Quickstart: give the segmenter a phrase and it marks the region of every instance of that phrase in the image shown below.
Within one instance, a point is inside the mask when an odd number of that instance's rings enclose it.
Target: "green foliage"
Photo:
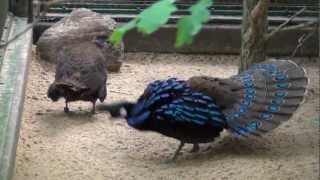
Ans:
[[[176,6],[174,4],[175,0],[161,0],[146,9],[135,18],[128,23],[121,27],[116,29],[112,34],[109,39],[115,45],[119,44],[122,40],[124,35],[130,30],[136,28],[140,32],[146,34],[150,34],[154,32],[167,22],[171,14],[177,10]],[[210,16],[210,13],[208,9],[212,4],[212,0],[200,0],[189,9],[190,15],[182,17],[178,22],[177,27],[177,33],[175,46],[180,47],[191,44],[194,36],[201,30],[202,24],[208,21]]]
[[[176,6],[172,3],[176,2],[173,0],[161,0],[147,8],[134,19],[125,25],[115,30],[110,37],[110,41],[116,45],[120,43],[125,33],[134,28],[137,28],[139,32],[145,33],[146,34],[150,34],[159,29],[159,27],[167,22],[171,14],[177,10]]]
[[[135,28],[137,19],[135,19],[133,20],[121,27],[116,29],[111,35],[109,39],[111,43],[112,42],[115,45],[117,45],[122,41],[123,37],[125,34],[126,33],[130,30],[134,28]]]
[[[208,9],[212,4],[212,0],[199,0],[197,3],[190,8],[191,14],[180,19],[177,26],[178,30],[177,31],[175,47],[180,47],[186,44],[187,45],[191,44],[194,36],[201,30],[202,26],[202,24],[208,21],[210,17],[210,13]]]
[[[150,7],[146,9],[141,13],[139,14],[138,19],[137,25],[138,31],[143,33],[150,34],[157,30],[161,25],[165,24],[168,20],[171,14],[177,10],[176,6],[173,4],[176,0],[161,0]]]

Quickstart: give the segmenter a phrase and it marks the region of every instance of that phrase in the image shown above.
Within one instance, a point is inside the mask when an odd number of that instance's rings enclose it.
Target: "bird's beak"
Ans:
[[[121,108],[120,111],[120,116],[124,118],[126,118],[128,114],[128,113],[125,108]]]

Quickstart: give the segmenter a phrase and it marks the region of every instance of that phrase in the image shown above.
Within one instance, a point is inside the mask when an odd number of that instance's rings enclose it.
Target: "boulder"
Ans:
[[[91,43],[95,43],[96,37],[103,37],[107,38],[111,35],[112,31],[116,26],[116,22],[109,16],[96,13],[88,9],[80,8],[72,11],[69,16],[65,17],[58,22],[54,24],[43,33],[40,37],[37,43],[37,51],[39,54],[41,59],[53,63],[57,63],[58,59],[58,55],[64,46],[77,46],[85,42]],[[122,64],[122,60],[124,52],[124,48],[123,43],[118,47],[114,47],[106,41],[101,49],[99,49],[105,57],[106,64],[108,71],[115,72],[119,71]]]

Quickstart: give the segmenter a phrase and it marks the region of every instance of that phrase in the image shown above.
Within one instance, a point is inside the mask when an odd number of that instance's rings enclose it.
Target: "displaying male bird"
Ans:
[[[291,117],[303,100],[308,82],[304,69],[293,62],[289,60],[269,60],[259,64],[254,65],[246,71],[226,79],[215,78],[204,76],[193,77],[186,81],[174,79],[155,81],[149,84],[143,93],[136,102],[121,102],[109,105],[104,105],[100,108],[110,112],[113,117],[118,117],[123,114],[119,111],[123,108],[127,111],[125,117],[129,126],[142,131],[154,131],[169,137],[175,138],[181,142],[172,159],[176,159],[179,152],[185,143],[190,143],[194,145],[193,151],[199,150],[198,143],[205,143],[213,141],[221,133],[223,129],[226,129],[236,136],[246,137],[252,135],[259,136],[272,130]]]
[[[95,105],[98,98],[102,102],[105,100],[107,92],[106,90],[107,72],[105,64],[104,56],[98,49],[104,44],[101,44],[101,40],[97,38],[94,43],[88,42],[84,42],[74,46],[70,46],[64,49],[60,54],[58,63],[56,67],[55,81],[51,84],[48,90],[47,96],[54,101],[57,101],[61,98],[65,98],[65,106],[64,110],[66,113],[69,112],[68,103],[72,101],[77,101],[79,100],[92,102],[93,105],[91,113],[95,113]]]

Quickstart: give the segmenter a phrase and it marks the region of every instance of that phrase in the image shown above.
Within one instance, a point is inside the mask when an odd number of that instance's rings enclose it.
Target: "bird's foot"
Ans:
[[[64,107],[64,111],[65,113],[69,113],[69,108],[68,107]]]
[[[168,159],[167,159],[163,162],[166,164],[174,164],[178,158],[178,154],[179,155],[183,154],[180,152],[179,153],[174,155],[172,158]]]
[[[172,158],[168,160],[168,163],[174,163],[177,159],[180,154],[183,154],[181,152],[177,152],[177,154],[176,152]]]
[[[180,144],[178,148],[175,152],[174,156],[173,157],[169,162],[171,162],[171,163],[176,161],[177,158],[180,153],[181,150],[185,143],[184,142],[180,142]]]
[[[92,104],[91,115],[94,115],[95,113],[95,108],[96,110],[95,104],[96,106],[96,101],[92,102]]]
[[[200,149],[199,144],[193,144],[193,148],[188,152],[192,153],[196,153],[199,152]]]
[[[209,146],[204,150],[205,152],[210,151],[214,148],[210,145],[211,146]]]

